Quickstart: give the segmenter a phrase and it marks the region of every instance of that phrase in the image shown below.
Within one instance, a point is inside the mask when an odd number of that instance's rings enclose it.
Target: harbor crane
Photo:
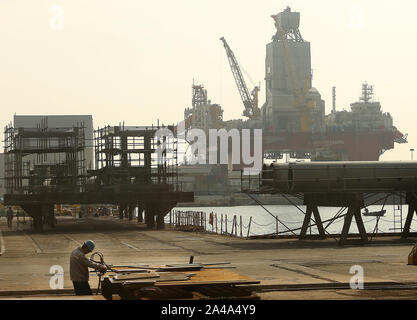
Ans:
[[[258,106],[258,92],[260,91],[260,87],[256,86],[250,94],[247,87],[243,76],[236,58],[233,52],[230,48],[224,37],[222,37],[219,39],[223,42],[232,72],[237,86],[245,109],[242,115],[252,119],[260,119],[260,110]]]

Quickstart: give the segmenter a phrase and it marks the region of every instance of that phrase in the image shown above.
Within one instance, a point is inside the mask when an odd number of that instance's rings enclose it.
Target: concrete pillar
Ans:
[[[135,208],[135,204],[132,203],[128,205],[128,217],[129,221],[133,220],[133,213]]]
[[[122,219],[126,216],[127,209],[127,205],[123,203],[119,205],[119,218]]]
[[[156,222],[156,226],[157,230],[161,230],[165,229],[164,216],[164,214],[162,213],[158,213],[156,216],[157,221]]]
[[[158,204],[154,204],[146,205],[145,214],[145,222],[150,230],[155,228],[155,217],[156,219],[156,227],[159,231],[165,228],[164,218],[167,213],[174,207],[176,203],[162,203]]]
[[[35,232],[42,232],[43,230],[43,225],[42,216],[40,215],[34,215],[33,217],[32,215],[33,221],[33,227]]]
[[[153,206],[147,206],[145,210],[145,222],[147,226],[148,229],[154,229],[155,227],[154,211],[155,211]]]
[[[22,208],[29,216],[33,218],[33,228],[35,232],[42,232],[43,230],[42,208],[42,206],[40,205],[25,205],[27,206],[22,206]]]
[[[137,221],[140,223],[144,222],[143,221],[143,212],[144,208],[143,205],[139,204],[138,205],[138,212]]]
[[[55,226],[54,207],[54,205],[42,205],[42,215],[45,219],[45,224],[49,225],[52,228],[56,227]]]

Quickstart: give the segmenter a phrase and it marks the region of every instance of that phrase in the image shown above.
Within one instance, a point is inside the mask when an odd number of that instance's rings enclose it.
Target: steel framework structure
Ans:
[[[178,165],[178,140],[172,136],[158,137],[154,134],[160,129],[165,129],[162,127],[128,127],[123,125],[111,127],[109,126],[94,131],[95,147],[95,170],[90,171],[91,175],[96,176],[100,185],[131,184],[139,184],[143,185],[156,184],[166,184],[171,186],[173,190],[178,191],[180,190],[177,177],[178,173],[177,169]],[[174,127],[166,127],[170,132],[174,131]]]
[[[5,127],[5,134],[4,149],[5,159],[5,182],[7,194],[33,195],[48,192],[81,192],[84,190],[86,178],[84,125],[81,123],[74,127],[62,128],[48,128],[46,117],[35,129],[21,128],[14,128],[11,124]]]
[[[138,221],[142,222],[143,212],[145,213],[145,222],[149,228],[164,228],[163,217],[179,202],[193,202],[193,192],[182,192],[178,180],[178,139],[172,134],[174,127],[143,127],[109,126],[96,130],[94,134],[95,160],[95,169],[86,170],[84,157],[85,143],[83,125],[70,128],[48,128],[45,120],[36,129],[14,128],[10,125],[5,128],[5,175],[7,191],[4,197],[5,205],[20,205],[34,220],[34,229],[41,232],[44,219],[54,227],[54,204],[111,204],[120,206],[120,218],[127,217],[132,220],[134,209],[138,207]]]
[[[394,215],[394,225],[398,223],[402,238],[407,238],[410,234],[410,228],[415,212],[417,215],[417,164],[413,162],[356,162],[319,162],[293,163],[265,165],[256,183],[256,178],[253,184],[242,182],[242,191],[248,194],[273,194],[282,196],[305,215],[299,238],[306,239],[308,228],[312,221],[318,230],[318,235],[313,237],[317,239],[325,239],[329,234],[326,230],[329,225],[337,219],[344,217],[344,222],[338,242],[342,245],[347,243],[353,218],[356,222],[362,243],[367,243],[369,239],[362,218],[361,209],[379,202],[383,201],[382,211],[387,203],[388,197],[399,197],[401,204],[408,204],[408,211],[404,227],[402,223],[402,209]],[[319,212],[319,207],[337,207],[341,209],[325,228]],[[289,194],[300,199],[306,207],[305,211],[300,208],[287,197]],[[375,196],[382,197],[370,204],[365,204],[365,200]],[[288,228],[276,218],[282,224],[291,232],[295,231]],[[378,230],[378,223],[375,228],[374,233]],[[347,214],[343,213],[347,208]]]

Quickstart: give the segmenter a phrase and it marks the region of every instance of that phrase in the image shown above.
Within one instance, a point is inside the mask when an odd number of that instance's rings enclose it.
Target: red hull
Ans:
[[[300,133],[295,133],[291,134],[287,133],[264,134],[263,141],[263,148],[264,152],[286,152],[303,151],[313,154],[317,151],[326,150],[339,154],[344,154],[344,160],[357,161],[378,161],[381,154],[388,150],[394,148],[394,132],[379,131],[373,132],[340,132],[320,134]]]

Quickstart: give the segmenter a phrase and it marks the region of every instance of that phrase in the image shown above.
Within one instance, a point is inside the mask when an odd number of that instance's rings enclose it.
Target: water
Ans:
[[[217,213],[218,223],[218,231],[220,234],[220,218],[223,213],[223,220],[227,214],[228,226],[228,232],[231,232],[233,217],[236,214],[238,225],[240,222],[240,217],[242,215],[243,235],[247,237],[250,218],[252,216],[252,221],[248,235],[259,235],[272,234],[276,232],[276,219],[271,215],[277,216],[280,222],[278,224],[278,232],[281,234],[299,234],[301,230],[296,230],[292,233],[287,230],[301,228],[304,217],[304,214],[295,207],[287,205],[267,205],[265,206],[272,214],[270,214],[260,206],[213,207],[184,207],[174,208],[173,211],[177,210],[182,211],[198,211],[207,213],[207,220],[211,212]],[[328,233],[335,234],[340,234],[343,226],[344,215],[329,225],[325,221],[333,218],[339,212],[340,208],[336,208],[320,207],[319,210],[323,225]],[[401,230],[393,230],[394,224],[394,205],[387,205],[383,209],[387,211],[383,217],[380,217],[378,225],[378,233],[399,232]],[[375,229],[377,221],[377,217],[368,217],[362,216],[367,233],[373,233]],[[404,225],[408,210],[408,205],[402,205],[402,227]],[[349,233],[358,233],[358,229],[355,221],[353,217]],[[410,230],[412,232],[417,232],[417,219],[413,219]],[[382,209],[381,205],[375,206],[368,206],[369,212],[378,211]],[[314,225],[311,229],[311,234],[318,234],[317,228]],[[213,229],[207,221],[207,231],[215,230],[215,221]],[[169,213],[165,218],[166,223],[169,223]],[[305,212],[306,206],[299,206]],[[399,218],[397,218],[397,229],[399,226]],[[240,235],[240,224],[238,227],[238,235]],[[346,208],[342,215],[348,213]],[[310,227],[306,233],[310,235]],[[223,222],[223,231],[226,228]],[[398,216],[400,211],[396,211]]]

